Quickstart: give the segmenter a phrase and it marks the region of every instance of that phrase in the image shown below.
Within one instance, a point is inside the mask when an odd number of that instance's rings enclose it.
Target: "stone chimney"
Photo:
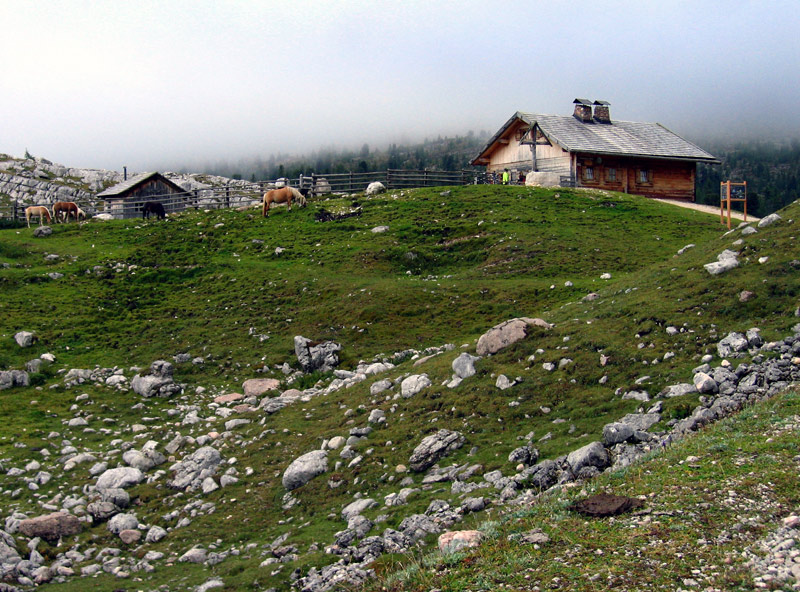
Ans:
[[[607,124],[611,124],[609,102],[600,100],[596,100],[594,103],[594,120],[598,123]]]
[[[592,103],[585,99],[576,98],[573,102],[575,104],[574,117],[580,121],[586,123],[592,123]]]

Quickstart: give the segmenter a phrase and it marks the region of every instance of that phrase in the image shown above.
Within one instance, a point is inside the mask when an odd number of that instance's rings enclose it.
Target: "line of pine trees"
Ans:
[[[740,143],[716,146],[705,144],[704,148],[719,158],[723,164],[717,166],[699,165],[697,172],[697,202],[719,206],[720,201],[720,183],[726,181],[747,182],[748,212],[760,217],[771,213],[800,198],[798,179],[800,178],[800,138],[786,141]]]
[[[375,149],[364,143],[360,149],[326,148],[301,156],[278,155],[241,161],[234,165],[218,163],[205,172],[239,179],[260,180],[284,177],[295,178],[300,175],[379,171],[391,169],[455,171],[470,168],[469,162],[488,141],[489,133],[484,131],[478,134],[471,132],[464,136],[442,137],[411,145],[400,145],[393,143],[385,148]]]

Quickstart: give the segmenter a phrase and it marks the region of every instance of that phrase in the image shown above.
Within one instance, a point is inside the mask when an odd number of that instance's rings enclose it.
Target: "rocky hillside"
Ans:
[[[44,158],[15,158],[5,154],[0,154],[0,204],[18,202],[20,206],[36,204],[50,204],[60,201],[72,201],[85,206],[94,206],[96,194],[124,180],[123,172],[95,169],[73,168],[54,163]],[[202,190],[225,186],[249,189],[253,184],[246,182],[212,175],[165,172],[163,174],[187,190]],[[137,174],[129,171],[129,177]]]
[[[466,187],[330,199],[263,218],[248,211],[189,212],[161,221],[125,220],[56,226],[44,239],[27,230],[0,230],[0,409],[7,420],[0,429],[1,574],[8,586],[66,590],[93,589],[311,590],[363,587],[397,563],[414,565],[419,550],[441,545],[448,553],[438,572],[475,560],[459,546],[478,541],[488,525],[563,492],[589,491],[598,480],[630,471],[718,420],[776,396],[800,378],[800,265],[795,254],[797,202],[774,216],[726,233],[713,217],[621,194],[507,187]],[[508,577],[468,586],[486,590],[506,581],[532,590],[555,581]],[[397,590],[436,587],[418,574],[379,583]],[[672,589],[694,576],[674,561]],[[794,510],[781,502],[768,517],[777,524]],[[522,544],[546,546],[546,538],[527,529]]]

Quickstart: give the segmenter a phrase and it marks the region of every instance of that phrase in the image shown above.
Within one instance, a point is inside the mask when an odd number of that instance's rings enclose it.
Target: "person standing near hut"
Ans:
[[[509,171],[506,167],[502,175],[502,183],[503,185],[507,185],[509,184],[510,176]]]

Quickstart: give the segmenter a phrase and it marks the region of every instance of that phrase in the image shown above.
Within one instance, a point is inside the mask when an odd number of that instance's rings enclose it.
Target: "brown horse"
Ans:
[[[309,192],[307,188],[299,190],[295,188],[286,186],[281,188],[268,191],[263,195],[262,216],[268,216],[269,207],[273,203],[287,203],[288,210],[291,210],[292,200],[295,199],[301,207],[306,205],[306,194]]]
[[[52,221],[51,214],[46,206],[28,206],[25,211],[26,219],[28,228],[30,228],[30,220],[32,216],[38,216],[40,226],[42,225],[45,218],[46,218],[49,224]]]
[[[56,202],[53,206],[53,217],[56,222],[68,222],[70,215],[74,216],[77,222],[79,219],[79,209],[76,203],[72,202]]]

